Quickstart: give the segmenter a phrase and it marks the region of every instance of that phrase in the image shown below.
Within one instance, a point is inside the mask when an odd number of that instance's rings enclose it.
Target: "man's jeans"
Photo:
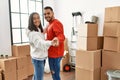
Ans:
[[[44,70],[45,60],[38,60],[32,59],[32,61],[34,68],[34,74],[32,80],[43,80],[44,72]]]
[[[60,62],[62,57],[58,58],[49,58],[49,64],[52,75],[53,80],[61,80],[60,77]]]

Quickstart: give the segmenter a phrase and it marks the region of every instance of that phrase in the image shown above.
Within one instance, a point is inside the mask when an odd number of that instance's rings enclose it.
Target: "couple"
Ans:
[[[28,36],[31,48],[31,52],[30,53],[32,58],[32,62],[34,67],[34,71],[33,80],[43,80],[44,72],[44,67],[46,58],[48,57],[49,63],[50,68],[53,80],[61,80],[60,77],[60,62],[64,52],[64,40],[65,38],[64,33],[63,26],[61,22],[54,18],[54,13],[52,8],[48,6],[44,8],[44,16],[47,22],[48,20],[49,24],[46,29],[43,29],[41,23],[39,14],[35,12],[31,14],[29,18],[29,22],[27,32],[27,36]],[[47,33],[47,38],[45,41],[45,35],[43,34]]]

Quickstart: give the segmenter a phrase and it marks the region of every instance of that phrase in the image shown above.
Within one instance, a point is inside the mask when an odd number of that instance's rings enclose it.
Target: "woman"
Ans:
[[[32,62],[34,67],[34,73],[33,80],[43,80],[44,71],[44,67],[45,61],[48,55],[48,49],[51,45],[55,46],[56,41],[55,37],[52,41],[45,41],[45,37],[43,31],[42,25],[41,24],[40,17],[38,13],[35,12],[31,14],[29,18],[29,20],[27,32],[27,36],[28,36],[31,48],[31,52],[30,54],[32,58]]]

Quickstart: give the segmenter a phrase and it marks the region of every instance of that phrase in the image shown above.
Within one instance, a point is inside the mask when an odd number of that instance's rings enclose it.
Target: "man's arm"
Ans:
[[[61,23],[56,23],[53,28],[53,32],[54,31],[57,38],[58,38],[59,42],[64,42],[65,39],[63,26]]]

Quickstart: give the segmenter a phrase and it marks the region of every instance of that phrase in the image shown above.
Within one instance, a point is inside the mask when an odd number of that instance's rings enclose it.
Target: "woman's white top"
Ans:
[[[39,32],[33,31],[31,31],[27,29],[27,35],[29,39],[31,50],[30,52],[31,56],[33,59],[42,60],[46,59],[48,55],[48,49],[52,44],[52,42],[50,41],[46,41],[45,39],[45,35],[42,33],[41,33],[40,29]]]

